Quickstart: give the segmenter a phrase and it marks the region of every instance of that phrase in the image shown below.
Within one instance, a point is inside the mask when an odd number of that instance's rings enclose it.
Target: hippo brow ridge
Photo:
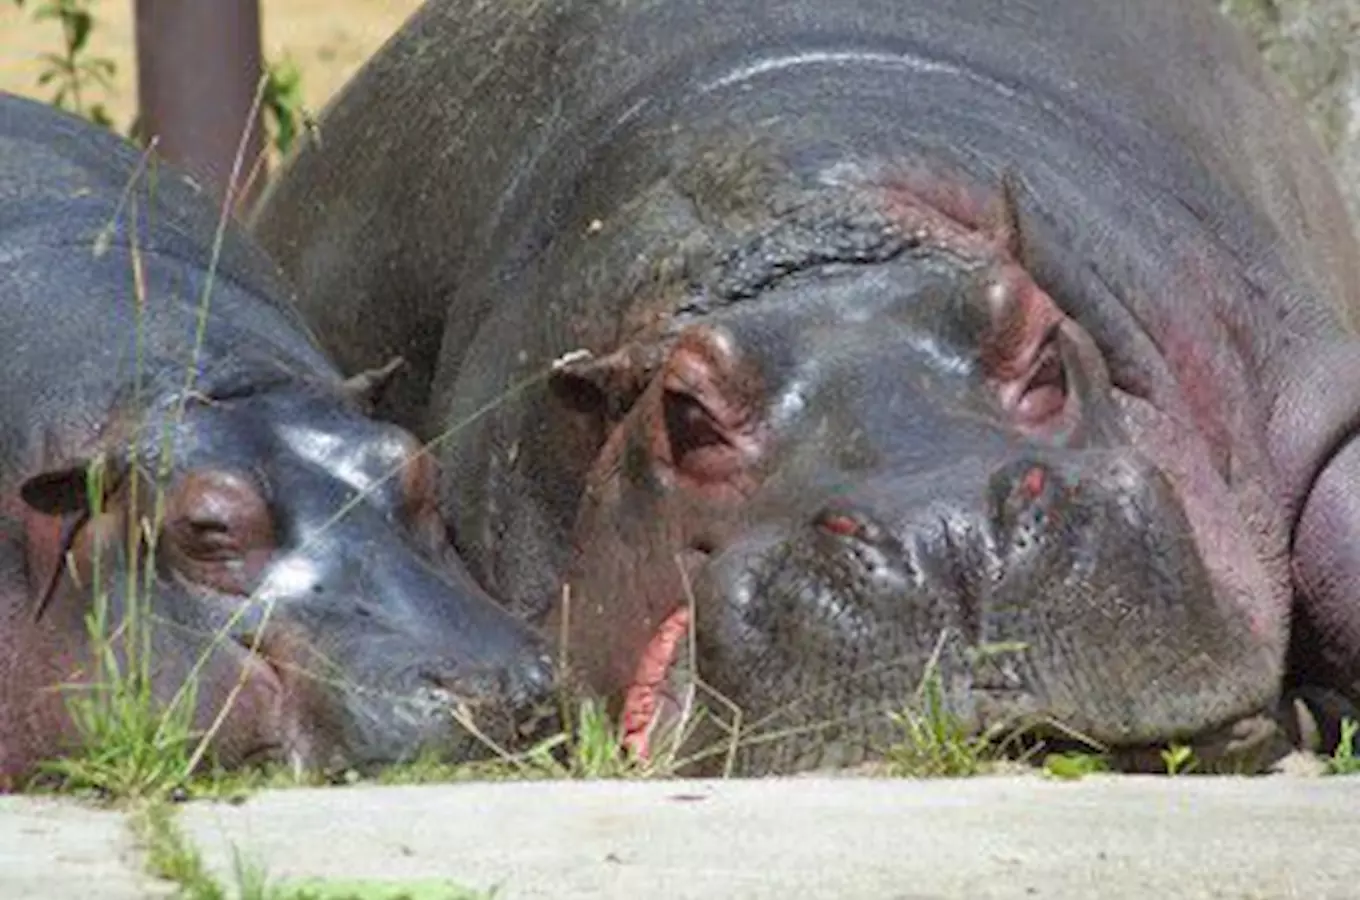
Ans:
[[[883,213],[865,211],[850,213],[834,211],[820,215],[783,219],[724,253],[703,277],[691,282],[689,297],[673,314],[678,319],[701,317],[740,302],[752,300],[784,282],[831,265],[880,265],[912,251],[921,255],[947,255],[968,269],[968,262],[949,249],[930,244],[928,236],[909,230]]]

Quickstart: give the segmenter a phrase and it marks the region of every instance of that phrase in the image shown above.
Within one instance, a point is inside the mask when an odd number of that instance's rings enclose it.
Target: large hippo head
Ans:
[[[892,739],[887,711],[910,704],[927,677],[937,677],[948,707],[972,730],[1045,722],[1109,746],[1134,747],[1213,733],[1223,737],[1273,702],[1281,669],[1282,634],[1254,610],[1253,579],[1267,580],[1223,491],[1182,461],[1198,458],[1193,428],[1112,386],[1104,355],[1094,338],[1030,272],[1015,207],[1001,187],[987,200],[950,202],[880,185],[868,202],[799,205],[715,260],[662,329],[567,370],[561,395],[618,411],[590,475],[577,525],[568,619],[571,665],[597,688],[625,696],[624,723],[635,746],[679,700],[667,670],[686,660],[684,635],[692,630],[698,677],[743,712],[746,766],[789,769],[858,759]]]
[[[459,758],[486,752],[485,739],[508,742],[550,691],[551,662],[539,638],[482,592],[452,555],[435,504],[433,460],[408,432],[367,418],[350,395],[327,383],[246,371],[202,382],[182,405],[169,399],[127,439],[115,421],[97,443],[103,467],[94,456],[55,461],[23,483],[20,494],[27,507],[28,564],[39,627],[50,633],[77,634],[91,605],[91,588],[108,593],[108,632],[130,637],[129,598],[138,599],[151,652],[115,640],[123,651],[139,650],[162,703],[196,685],[198,728],[208,729],[224,712],[212,746],[225,766],[252,759],[283,758],[298,766],[361,765],[402,760],[427,750]]]

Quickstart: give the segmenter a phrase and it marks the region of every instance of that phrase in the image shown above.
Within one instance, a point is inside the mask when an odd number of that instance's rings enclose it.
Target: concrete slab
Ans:
[[[118,812],[93,809],[68,800],[34,797],[0,796],[0,898],[7,900],[86,900],[140,900],[168,895],[168,887],[145,874],[126,816]]]
[[[1245,900],[1360,897],[1360,779],[1124,777],[1058,782],[1028,776],[921,782],[826,777],[729,782],[531,783],[283,791],[259,795],[240,806],[197,804],[182,811],[181,822],[216,871],[229,872],[233,845],[277,878],[449,879],[476,889],[504,885],[500,898],[636,898],[654,900],[794,898],[1141,898],[1161,896]]]

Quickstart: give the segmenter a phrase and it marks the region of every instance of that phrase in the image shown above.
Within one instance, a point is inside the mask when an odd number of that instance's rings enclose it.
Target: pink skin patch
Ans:
[[[846,537],[853,537],[859,534],[859,524],[853,517],[844,514],[832,513],[822,517],[819,522],[820,526],[825,530],[836,535]]]
[[[1043,492],[1045,484],[1045,474],[1043,468],[1035,467],[1028,470],[1022,481],[1022,487],[1031,500],[1038,498]]]
[[[625,694],[622,716],[622,744],[626,750],[631,750],[638,759],[647,759],[650,753],[649,740],[661,703],[661,689],[690,625],[689,608],[682,607],[671,614],[661,625],[644,650],[636,668],[632,683]]]

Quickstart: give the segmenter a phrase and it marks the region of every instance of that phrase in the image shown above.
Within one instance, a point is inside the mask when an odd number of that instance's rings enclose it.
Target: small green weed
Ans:
[[[1342,718],[1340,740],[1330,757],[1326,761],[1326,773],[1330,775],[1353,775],[1360,774],[1360,759],[1355,756],[1355,740],[1357,733],[1360,729],[1360,724],[1349,718]]]
[[[1174,742],[1160,753],[1167,775],[1172,777],[1193,772],[1198,765],[1192,747]]]
[[[1051,778],[1062,780],[1078,780],[1087,776],[1111,771],[1109,761],[1103,756],[1098,754],[1075,752],[1051,753],[1044,758],[1043,767],[1044,774]]]
[[[887,748],[884,754],[888,774],[895,777],[963,777],[977,775],[986,769],[990,761],[990,742],[983,736],[971,736],[944,703],[942,681],[938,670],[932,665],[923,679],[914,708],[891,714],[890,718],[903,732],[902,740]]]
[[[294,145],[301,127],[308,117],[304,108],[301,81],[301,72],[291,58],[285,57],[279,60],[266,63],[261,108],[265,118],[265,124],[276,152],[281,156],[286,155]]]
[[[154,876],[174,882],[179,888],[179,897],[185,900],[225,900],[227,894],[207,870],[197,849],[190,844],[174,821],[173,808],[162,802],[150,802],[137,811],[132,818],[132,829],[146,849],[148,870]]]
[[[41,68],[36,84],[53,90],[48,101],[55,107],[75,113],[100,126],[116,130],[116,126],[104,102],[96,98],[114,91],[119,69],[112,59],[95,53],[92,40],[97,30],[98,20],[95,15],[96,0],[11,0],[14,6],[21,9],[31,6],[33,23],[52,21],[59,25],[61,33],[58,50],[41,54]],[[272,145],[280,156],[286,155],[293,146],[300,131],[311,119],[303,106],[302,71],[290,57],[264,63],[261,110]],[[142,144],[145,139],[135,119],[127,128],[127,135]]]

